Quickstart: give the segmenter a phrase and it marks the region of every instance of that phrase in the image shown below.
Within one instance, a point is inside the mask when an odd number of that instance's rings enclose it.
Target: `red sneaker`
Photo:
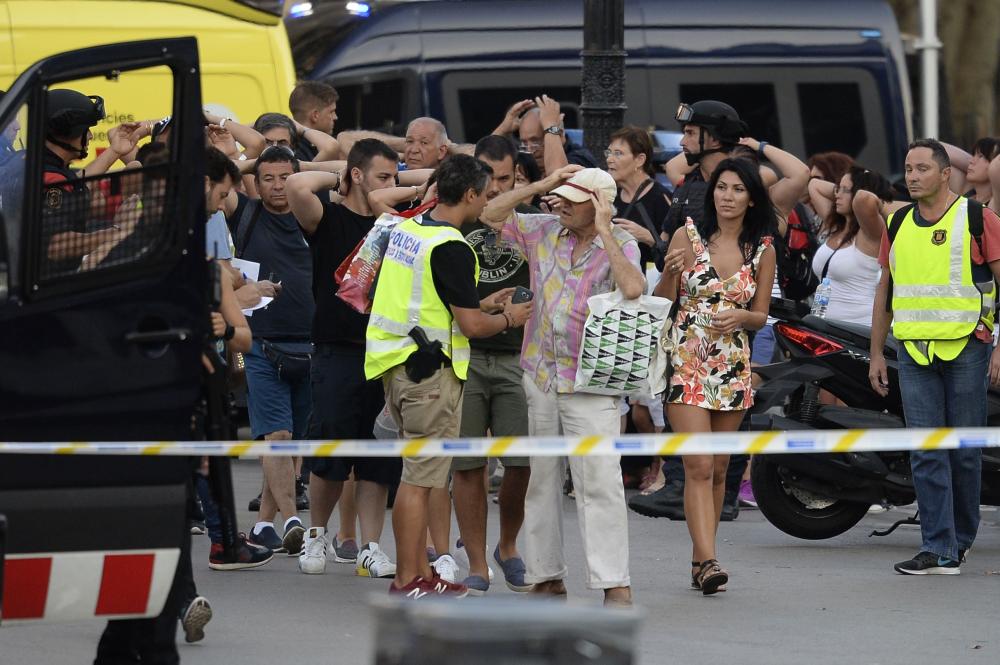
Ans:
[[[402,587],[397,587],[394,581],[389,588],[389,594],[401,594],[412,600],[418,600],[428,597],[438,597],[463,598],[468,595],[468,587],[461,584],[453,584],[439,578],[428,580],[422,577],[418,577]]]

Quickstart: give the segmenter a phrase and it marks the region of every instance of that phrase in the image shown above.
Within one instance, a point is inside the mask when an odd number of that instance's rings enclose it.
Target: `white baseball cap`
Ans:
[[[562,197],[576,203],[582,203],[591,200],[592,193],[603,196],[609,203],[613,203],[617,195],[617,186],[612,176],[603,170],[596,168],[586,168],[574,173],[571,178],[551,191],[551,193]]]

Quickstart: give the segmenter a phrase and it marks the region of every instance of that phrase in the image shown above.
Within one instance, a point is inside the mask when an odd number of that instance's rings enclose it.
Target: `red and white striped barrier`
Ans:
[[[179,558],[179,549],[155,549],[149,550],[65,552],[7,555],[4,564],[4,584],[0,617],[5,625],[43,619],[46,623],[92,619],[145,618],[159,616],[168,595]]]

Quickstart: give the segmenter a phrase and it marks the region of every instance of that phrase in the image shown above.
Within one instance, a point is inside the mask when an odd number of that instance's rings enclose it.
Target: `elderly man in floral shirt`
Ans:
[[[480,220],[502,233],[502,239],[518,247],[527,258],[536,302],[533,315],[526,326],[521,362],[529,411],[530,435],[615,435],[621,431],[617,397],[573,392],[589,297],[618,288],[627,299],[641,296],[646,282],[639,267],[640,255],[636,239],[610,221],[617,187],[612,177],[602,170],[569,165],[531,185],[497,197],[490,202]],[[619,456],[585,456],[570,458],[585,556],[588,588],[604,590],[606,605],[631,605],[628,553],[627,517]],[[540,594],[565,595],[566,564],[562,549],[562,506],[561,493],[564,459],[538,456],[531,461],[531,477],[526,500],[525,539],[526,579]],[[528,215],[514,212],[516,205],[549,191],[559,197],[558,214]]]

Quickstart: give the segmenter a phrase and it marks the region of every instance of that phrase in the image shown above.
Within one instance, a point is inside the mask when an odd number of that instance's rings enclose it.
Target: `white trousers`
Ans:
[[[584,548],[587,586],[593,590],[630,586],[627,514],[619,456],[574,457],[569,458],[575,492],[579,525]],[[530,478],[525,505],[524,540],[525,546],[526,582],[533,583],[564,579],[568,572],[563,550],[562,492],[566,457],[532,457]],[[555,436],[616,435],[620,433],[620,417],[616,398],[582,393],[567,394],[543,393],[526,374],[523,381],[527,399],[529,418],[529,433],[533,436]]]

